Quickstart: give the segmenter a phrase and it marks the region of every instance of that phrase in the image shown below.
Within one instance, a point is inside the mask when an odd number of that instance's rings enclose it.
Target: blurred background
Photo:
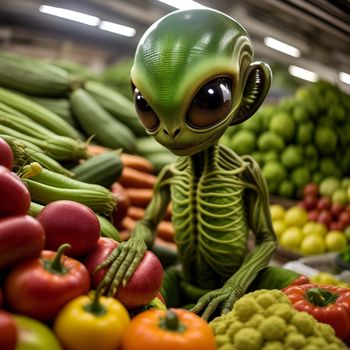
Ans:
[[[305,1],[299,0],[265,0],[261,1],[203,0],[199,2],[174,0],[78,0],[72,1],[62,0],[58,1],[46,0],[2,0],[0,12],[0,46],[4,49],[40,58],[60,60],[72,60],[88,66],[98,73],[112,63],[132,57],[138,41],[147,28],[155,21],[166,14],[178,9],[204,5],[221,11],[233,17],[245,27],[251,36],[254,45],[256,59],[266,60],[272,67],[274,72],[274,83],[271,95],[279,96],[302,82],[295,75],[311,80],[321,78],[337,84],[345,91],[350,91],[349,79],[350,69],[350,2],[345,0],[328,1],[318,0]],[[70,9],[77,12],[63,12]]]

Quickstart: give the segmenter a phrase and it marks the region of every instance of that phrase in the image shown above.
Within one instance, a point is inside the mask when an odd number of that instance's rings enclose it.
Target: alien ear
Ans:
[[[265,98],[269,90],[271,84],[271,80],[272,74],[270,68],[266,63],[262,62],[253,62],[248,68],[246,83],[245,83],[242,100],[237,115],[232,119],[231,125],[239,124],[250,118],[258,109],[261,105]]]

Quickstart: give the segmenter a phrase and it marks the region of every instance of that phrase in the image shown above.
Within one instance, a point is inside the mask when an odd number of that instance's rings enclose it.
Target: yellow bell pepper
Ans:
[[[86,295],[80,296],[67,303],[58,314],[53,327],[54,331],[66,350],[114,350],[118,348],[123,333],[130,321],[129,315],[125,307],[117,300],[111,297],[100,296],[97,292],[92,298]]]

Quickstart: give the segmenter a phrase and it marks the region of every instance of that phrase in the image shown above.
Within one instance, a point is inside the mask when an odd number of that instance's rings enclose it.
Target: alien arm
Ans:
[[[163,218],[166,212],[167,206],[170,201],[170,188],[169,181],[172,173],[170,169],[171,165],[164,168],[160,173],[158,177],[157,182],[154,188],[154,191],[152,199],[146,209],[144,217],[138,221],[132,233],[131,237],[141,237],[146,244],[148,249],[152,248],[156,235],[156,230],[157,226]]]
[[[99,269],[108,267],[108,271],[98,287],[98,290],[107,290],[108,296],[113,296],[121,283],[124,287],[136,269],[148,248],[152,247],[155,238],[157,225],[162,219],[165,213],[168,204],[170,200],[170,191],[169,180],[171,176],[170,165],[162,170],[158,177],[154,190],[154,194],[152,199],[146,210],[144,218],[137,223],[133,231],[129,240],[122,242],[109,256],[105,261],[98,266]]]
[[[241,297],[260,271],[268,265],[277,247],[277,240],[272,225],[269,207],[269,197],[266,183],[262,175],[259,167],[255,160],[249,156],[241,157],[248,165],[245,171],[243,180],[248,183],[245,195],[249,227],[253,232],[255,236],[255,246],[252,250],[246,257],[243,263],[239,269],[225,284],[234,286],[238,295]]]

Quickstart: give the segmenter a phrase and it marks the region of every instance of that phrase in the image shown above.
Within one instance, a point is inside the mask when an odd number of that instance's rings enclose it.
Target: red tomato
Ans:
[[[304,197],[309,196],[317,197],[319,193],[319,188],[317,184],[315,183],[310,183],[306,185],[305,186],[303,190]]]
[[[19,177],[3,166],[0,165],[0,191],[1,195],[0,204],[0,217],[3,217],[15,215],[23,215],[27,214],[30,206],[31,199],[29,191]]]
[[[89,273],[83,264],[76,260],[65,256],[62,257],[63,249],[60,249],[58,253],[51,251],[43,250],[40,258],[27,260],[10,271],[5,280],[5,298],[12,310],[19,313],[44,321],[52,320],[58,312],[68,301],[89,291],[90,285]]]
[[[326,209],[330,209],[332,204],[331,198],[327,197],[321,197],[318,201],[317,205],[317,209],[321,211]]]
[[[17,339],[18,335],[17,328],[15,321],[11,314],[3,310],[0,310],[0,349],[3,350],[14,350],[16,347]]]

